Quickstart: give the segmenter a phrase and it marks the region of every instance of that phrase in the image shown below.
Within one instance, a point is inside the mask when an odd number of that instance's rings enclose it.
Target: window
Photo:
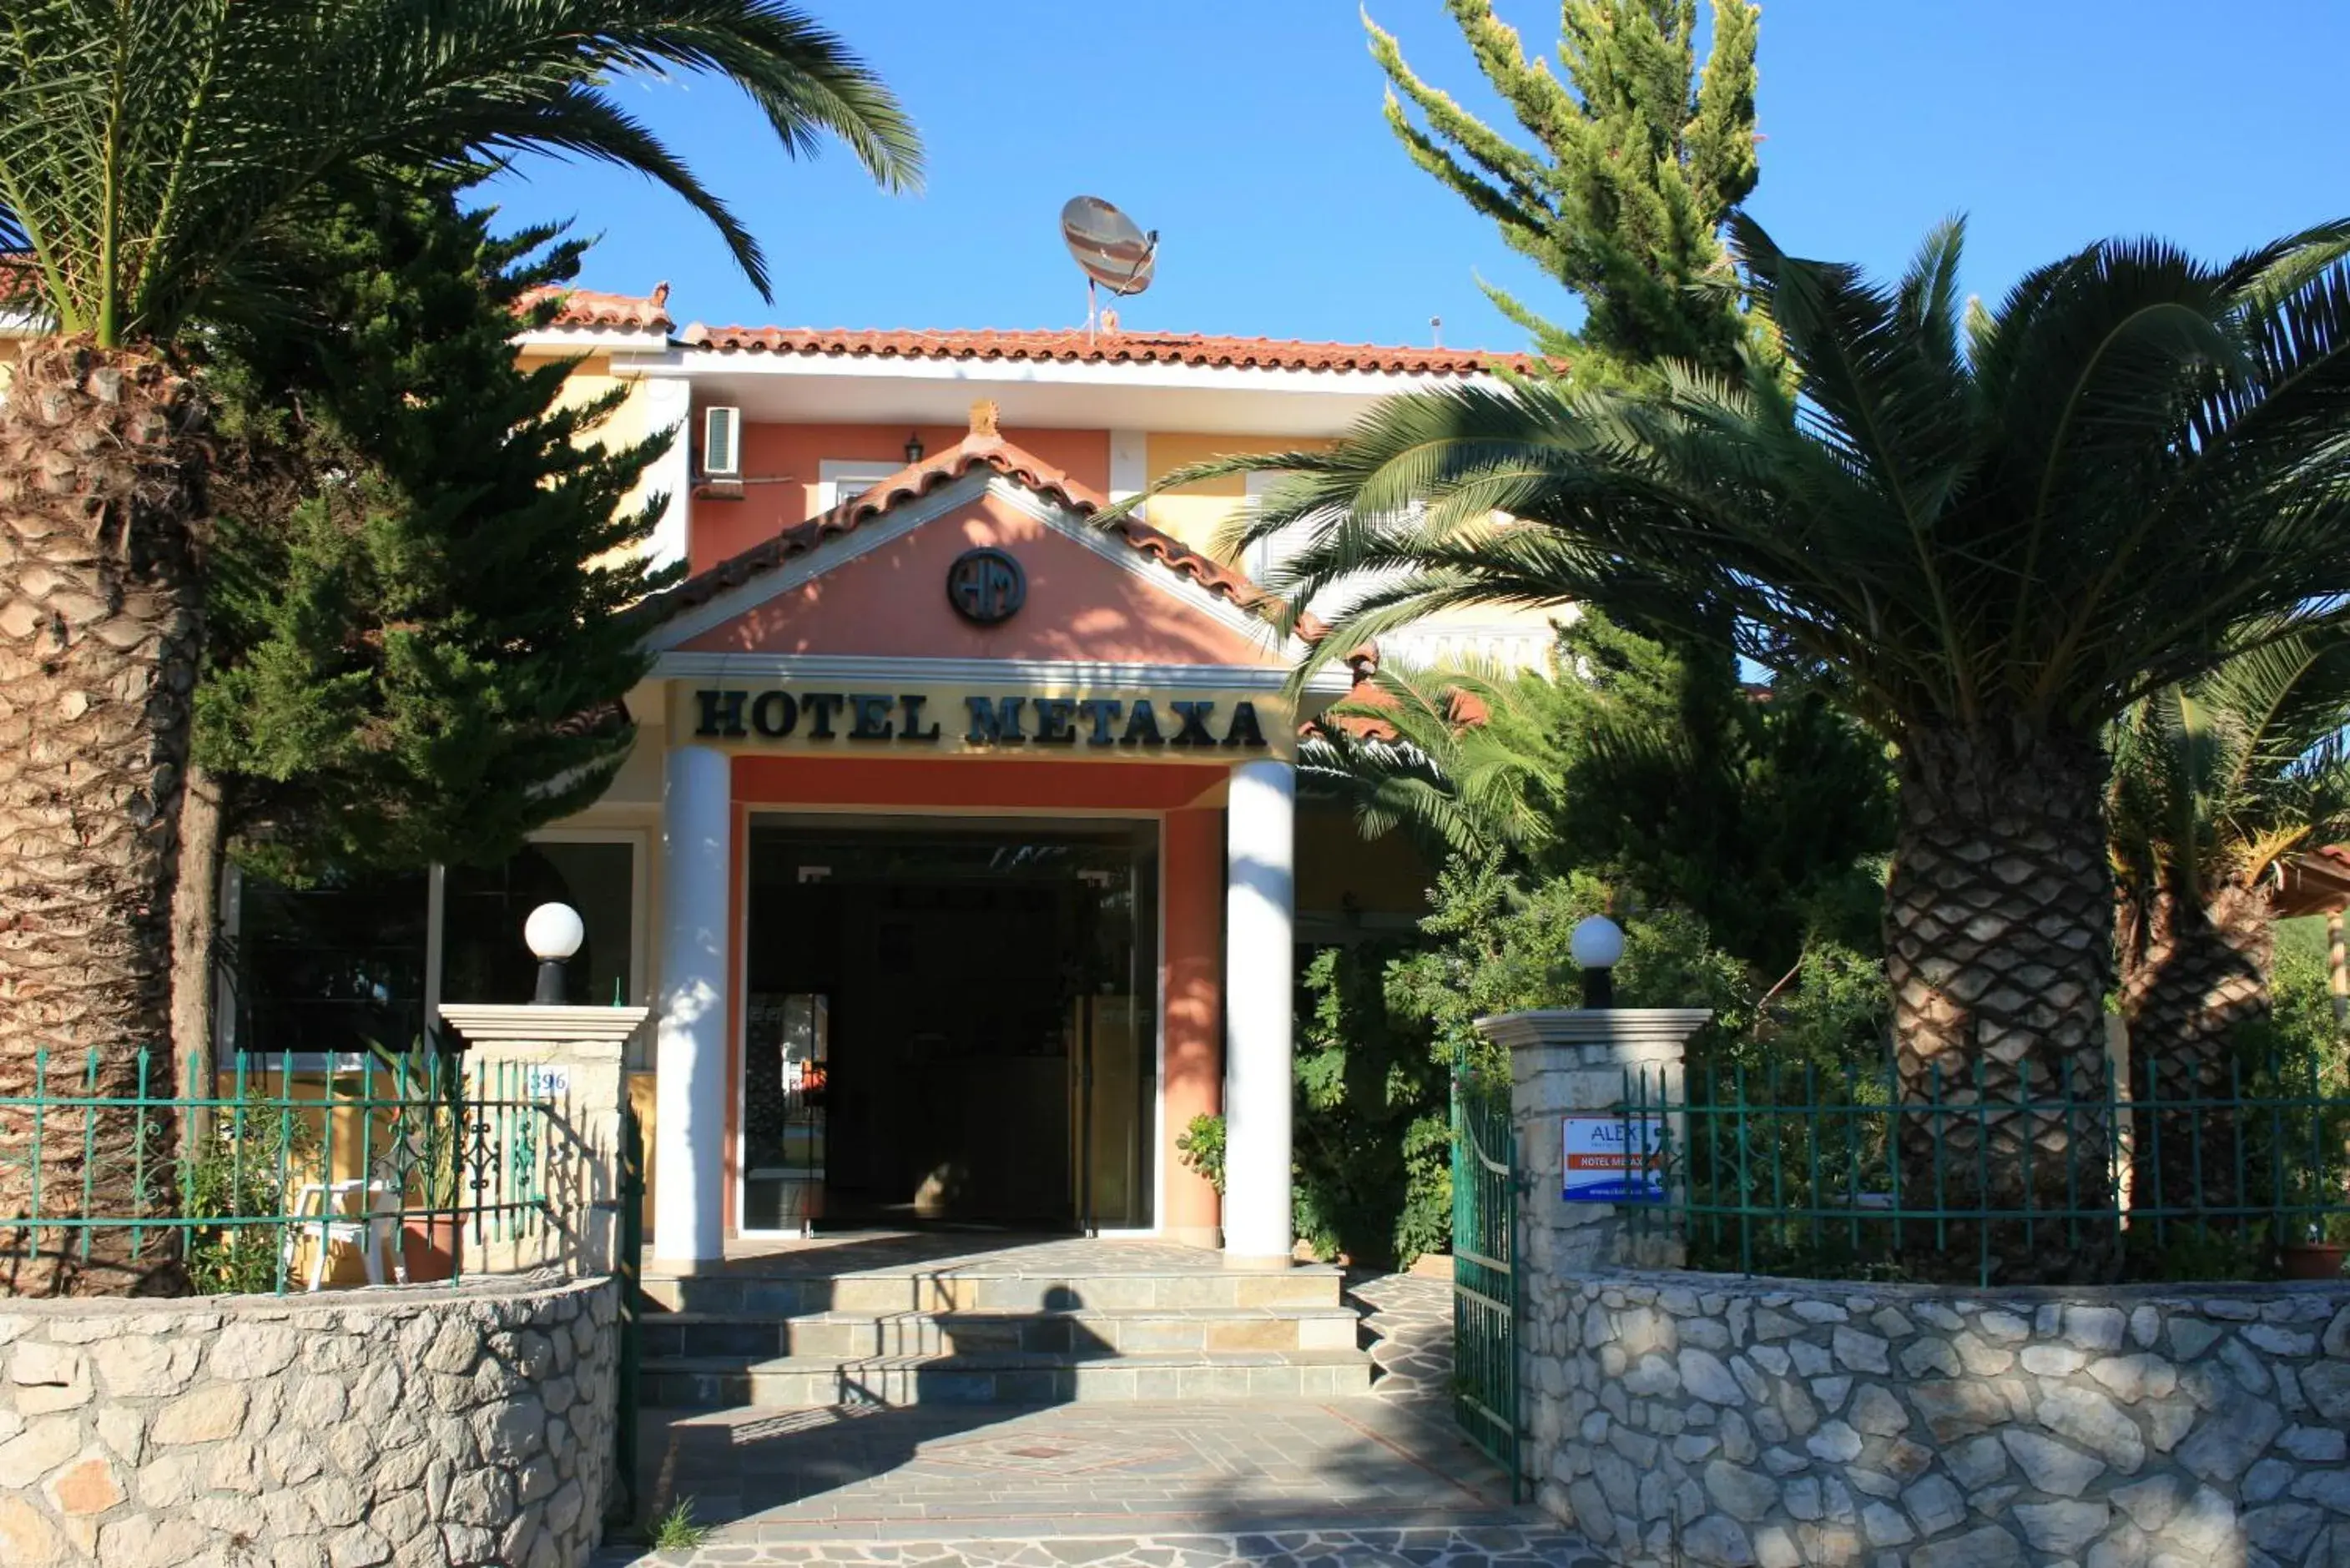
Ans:
[[[549,901],[568,904],[579,912],[587,935],[580,950],[566,965],[567,1002],[575,1005],[605,1005],[632,1002],[631,961],[634,938],[633,845],[626,842],[536,841],[504,864],[491,868],[450,867],[445,875],[441,996],[471,1002],[526,1003],[534,999],[537,963],[521,940],[522,927],[531,910]]]
[[[525,918],[541,902],[562,901],[579,910],[587,935],[581,950],[565,967],[569,1002],[596,1005],[642,1002],[641,836],[554,829],[498,867],[324,877],[309,887],[284,887],[255,874],[233,875],[224,911],[224,962],[229,966],[233,1003],[221,1011],[223,1048],[311,1055],[412,1047],[445,1001],[525,1003],[535,995],[536,963],[520,937]]]
[[[239,878],[232,938],[224,946],[235,963],[234,1007],[224,1011],[223,1031],[246,1049],[302,1054],[365,1052],[371,1044],[404,1051],[421,1039],[427,1019],[429,874],[418,871],[388,876],[325,877],[307,888],[284,887],[253,875]]]
[[[1300,541],[1291,536],[1276,535],[1251,542],[1241,562],[1243,571],[1252,581],[1261,586],[1266,584],[1275,569],[1295,555]],[[1254,471],[1243,475],[1244,493],[1252,503],[1274,492],[1291,474],[1284,471]]]
[[[899,462],[828,459],[820,461],[817,512],[827,511],[864,493],[876,483],[900,472],[905,465]]]

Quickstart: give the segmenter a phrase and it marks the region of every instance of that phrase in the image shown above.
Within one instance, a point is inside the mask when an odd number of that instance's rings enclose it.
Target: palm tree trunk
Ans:
[[[2136,1063],[2135,1087],[2151,1084],[2161,1101],[2224,1098],[2233,1086],[2230,1067],[2236,1032],[2243,1025],[2265,1019],[2271,1012],[2270,976],[2273,966],[2272,901],[2266,889],[2227,884],[2202,906],[2164,889],[2133,921],[2132,940],[2123,943],[2122,1002]],[[2242,1126],[2223,1110],[2158,1110],[2137,1135],[2138,1179],[2133,1191],[2133,1204],[2175,1210],[2229,1207],[2243,1201],[2236,1177]]]
[[[1903,1238],[1919,1270],[1973,1277],[1984,1247],[2002,1282],[2102,1275],[2115,1269],[2119,1244],[2110,1221],[2023,1219],[2025,1213],[2101,1209],[2111,1202],[2103,1003],[2112,975],[2113,894],[2102,813],[2103,753],[2091,740],[1914,728],[1904,739],[1898,765],[1899,818],[1887,905],[1887,964],[1894,997],[1898,1074],[1903,1104],[1964,1107],[1934,1114],[1914,1109],[1899,1118],[1898,1159],[1905,1208],[1969,1210],[2018,1217]]]
[[[201,513],[200,409],[189,384],[151,354],[57,337],[35,342],[19,363],[0,414],[0,1095],[27,1096],[45,1076],[47,1093],[128,1098],[138,1091],[144,1064],[150,1094],[171,1093],[168,1001],[174,837],[201,623],[192,523]],[[169,1210],[174,1130],[167,1117],[67,1107],[42,1117],[40,1160],[0,1163],[0,1216],[29,1214],[36,1181],[42,1213],[131,1218]],[[163,1233],[0,1229],[0,1289],[21,1293],[113,1293],[137,1288],[160,1272],[172,1249]],[[0,1143],[12,1155],[31,1149],[32,1116],[10,1111]]]

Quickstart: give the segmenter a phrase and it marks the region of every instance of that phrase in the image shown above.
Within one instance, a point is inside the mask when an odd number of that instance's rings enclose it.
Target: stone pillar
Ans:
[[[1294,1242],[1291,1209],[1293,1057],[1295,772],[1288,763],[1263,759],[1237,766],[1231,775],[1226,825],[1225,992],[1226,1176],[1222,1219],[1226,1260],[1238,1266],[1289,1262]]]
[[[541,1098],[549,1106],[542,1168],[549,1224],[530,1233],[500,1240],[503,1225],[484,1224],[479,1256],[466,1260],[467,1272],[507,1272],[551,1265],[582,1277],[613,1273],[617,1256],[620,1116],[628,1103],[624,1044],[649,1015],[646,1007],[590,1007],[443,1003],[440,1016],[467,1040],[467,1075],[495,1098]]]
[[[664,894],[657,1037],[654,1254],[665,1268],[685,1269],[723,1260],[726,1044],[726,975],[731,858],[731,774],[726,755],[707,746],[672,746],[665,759],[662,824]]]
[[[1565,1201],[1563,1118],[1571,1115],[1613,1113],[1625,1103],[1627,1073],[1646,1071],[1652,1096],[1661,1077],[1673,1099],[1682,1095],[1681,1074],[1686,1039],[1711,1017],[1705,1009],[1579,1009],[1526,1012],[1477,1020],[1479,1032],[1512,1052],[1513,1110],[1521,1174],[1526,1185],[1521,1210],[1520,1273],[1548,1274],[1615,1266],[1675,1267],[1681,1262],[1678,1247],[1644,1247],[1640,1258],[1630,1255],[1624,1219],[1615,1204]]]
[[[1542,1506],[1564,1520],[1575,1518],[1566,1488],[1576,1479],[1567,1449],[1597,1408],[1596,1391],[1568,1348],[1578,1342],[1573,1324],[1589,1274],[1616,1266],[1675,1267],[1684,1262],[1684,1250],[1658,1225],[1634,1248],[1624,1214],[1616,1205],[1564,1200],[1564,1117],[1574,1114],[1607,1114],[1624,1105],[1627,1070],[1647,1070],[1651,1096],[1661,1075],[1679,1099],[1685,1040],[1711,1016],[1708,1009],[1533,1011],[1477,1020],[1479,1032],[1512,1052],[1513,1123],[1522,1186],[1513,1264],[1522,1458]]]

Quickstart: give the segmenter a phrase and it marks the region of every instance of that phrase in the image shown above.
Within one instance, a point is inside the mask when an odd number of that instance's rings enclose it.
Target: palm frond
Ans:
[[[597,159],[636,170],[673,191],[713,223],[743,271],[765,292],[766,264],[748,229],[672,151],[610,97],[608,85],[620,77],[712,77],[743,90],[760,109],[787,155],[807,156],[827,138],[840,140],[884,185],[902,189],[920,179],[920,144],[896,99],[836,36],[780,0],[317,0],[258,5],[204,0],[95,7],[74,0],[21,0],[0,50],[0,242],[30,256],[12,280],[16,304],[108,342],[165,337],[270,269],[253,261],[288,229],[296,209],[330,182],[377,179],[531,149]]]
[[[1891,737],[1921,724],[2088,739],[2149,691],[2196,679],[2258,643],[2334,633],[2350,618],[2350,229],[2328,224],[2215,266],[2154,242],[2106,242],[2037,270],[1992,308],[1958,304],[1959,225],[1938,228],[1901,281],[1877,286],[1851,267],[1794,258],[1744,222],[1734,235],[1755,296],[1783,334],[1798,384],[1792,396],[1766,367],[1732,380],[1679,369],[1651,392],[1593,389],[1535,376],[1419,393],[1381,403],[1330,451],[1233,458],[1185,470],[1164,483],[1276,467],[1295,476],[1232,523],[1226,544],[1283,539],[1278,588],[1295,604],[1342,603],[1316,661],[1440,608],[1590,602],[1734,644],[1741,654],[1814,682]]]
[[[1367,837],[1402,828],[1436,851],[1530,854],[1547,839],[1561,778],[1557,739],[1539,694],[1546,678],[1469,659],[1427,668],[1387,663],[1369,674],[1367,690],[1326,708],[1301,747],[1300,774],[1326,794],[1347,802]]]
[[[2162,689],[2139,701],[2115,726],[2110,745],[2116,762],[2108,809],[2116,861],[2126,890],[2142,898],[2165,889],[2202,901],[2222,884],[2256,882],[2283,855],[2350,834],[2350,751],[2344,732],[2350,720],[2350,633],[2298,634],[2254,644],[2193,682]]]

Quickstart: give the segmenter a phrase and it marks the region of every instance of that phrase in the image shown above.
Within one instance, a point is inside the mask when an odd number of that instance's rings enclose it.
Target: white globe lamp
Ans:
[[[539,963],[534,1003],[560,1005],[566,1001],[565,961],[577,954],[585,940],[584,922],[577,910],[566,904],[552,902],[536,907],[525,920],[524,940]]]
[[[1570,955],[1581,971],[1586,1008],[1605,1009],[1614,1007],[1612,969],[1623,957],[1625,942],[1624,931],[1615,921],[1604,916],[1591,916],[1578,922],[1570,935]]]

